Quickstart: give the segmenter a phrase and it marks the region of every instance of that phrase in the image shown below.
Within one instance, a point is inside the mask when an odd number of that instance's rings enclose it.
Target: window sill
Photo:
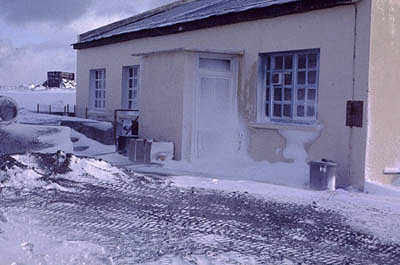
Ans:
[[[260,129],[279,130],[290,130],[305,131],[316,132],[321,130],[323,126],[322,125],[318,123],[309,125],[307,124],[294,124],[275,122],[249,122],[248,127],[256,129]]]

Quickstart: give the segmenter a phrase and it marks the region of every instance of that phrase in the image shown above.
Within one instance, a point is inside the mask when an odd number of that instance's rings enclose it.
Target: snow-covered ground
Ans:
[[[296,204],[309,205],[315,202],[320,207],[338,212],[346,216],[351,225],[363,231],[367,231],[378,236],[383,240],[389,240],[400,242],[400,188],[397,187],[368,182],[364,193],[340,189],[334,192],[324,191],[321,192],[294,188],[252,181],[218,179],[187,176],[177,176],[172,178],[172,182],[179,187],[192,188],[192,187],[233,192],[244,192],[257,195],[264,199]]]
[[[303,259],[319,264],[349,260],[359,264],[395,264],[396,255],[400,254],[399,222],[400,214],[400,196],[394,188],[390,196],[376,191],[370,194],[365,194],[341,190],[333,192],[315,192],[251,181],[240,181],[184,176],[161,178],[128,173],[101,160],[71,156],[65,157],[61,154],[27,154],[8,157],[5,173],[0,179],[0,231],[0,255],[7,264],[73,264],[230,264],[265,264],[266,260],[271,260],[266,264],[295,264]],[[278,249],[282,254],[273,255]]]
[[[8,96],[12,98],[18,103],[19,107],[27,110],[36,111],[38,103],[40,106],[40,110],[45,111],[49,110],[49,105],[53,106],[52,107],[52,111],[63,111],[64,106],[68,104],[70,105],[71,111],[76,101],[76,94],[75,90],[67,89],[53,89],[49,90],[38,91],[22,90],[0,90],[0,95]]]

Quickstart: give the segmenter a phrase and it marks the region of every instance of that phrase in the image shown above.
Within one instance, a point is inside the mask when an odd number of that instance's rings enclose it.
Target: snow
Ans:
[[[336,211],[344,215],[353,227],[375,234],[384,241],[391,241],[400,242],[400,203],[400,188],[372,183],[366,183],[366,192],[362,193],[350,190],[350,191],[340,189],[334,192],[328,191],[314,191],[270,184],[255,181],[243,180],[234,180],[188,176],[183,175],[172,177],[172,185],[183,188],[192,188],[192,187],[230,192],[246,192],[260,197],[264,199],[281,202],[308,205],[316,203],[319,207]]]
[[[297,131],[293,132],[287,131],[280,131],[280,134],[284,136],[287,142],[285,150],[283,152],[285,158],[293,161],[286,163],[284,162],[270,163],[266,161],[255,161],[249,157],[245,151],[238,151],[235,153],[226,152],[221,155],[219,155],[196,159],[190,162],[184,161],[176,161],[172,160],[164,162],[162,167],[135,165],[128,167],[141,172],[169,174],[171,175],[182,174],[186,174],[211,178],[220,178],[234,180],[250,180],[301,188],[308,188],[309,178],[309,166],[307,162],[308,156],[304,148],[305,144],[318,137],[319,132],[307,132]]]
[[[3,180],[0,184],[0,188],[14,188],[27,191],[39,188],[60,190],[65,192],[65,188],[43,178],[46,174],[46,172],[41,172],[39,164],[40,162],[37,155],[29,154],[24,155],[15,155],[11,157],[27,167],[25,168],[15,166],[5,170],[1,178]],[[62,178],[77,182],[90,183],[114,183],[117,178],[126,178],[127,176],[121,169],[114,167],[110,164],[102,160],[72,156],[70,159],[69,167],[70,171],[63,174],[59,174],[54,177],[62,177]]]
[[[10,153],[23,152],[33,150],[40,150],[44,153],[52,153],[61,150],[70,153],[74,150],[70,138],[71,131],[68,127],[52,126],[28,125],[15,123],[0,129],[0,135],[4,134],[8,138],[4,139],[0,139],[0,150],[3,152]]]
[[[151,149],[151,155],[150,153],[151,158],[151,162],[157,163],[169,161],[172,161],[173,156],[174,152],[174,146],[172,142],[152,142]]]
[[[116,149],[114,145],[105,145],[101,143],[91,139],[80,133],[74,130],[71,130],[71,138],[75,138],[76,142],[73,143],[74,147],[74,149],[73,153],[78,155],[85,156],[97,156],[103,154],[114,153]],[[74,150],[76,149],[76,148],[77,147],[84,147],[88,149],[81,151]]]
[[[69,104],[72,109],[75,104],[76,100],[76,93],[74,90],[60,89],[53,89],[51,90],[40,91],[18,90],[0,90],[0,95],[8,96],[15,100],[18,104],[20,109],[22,108],[33,111],[36,111],[37,107],[37,104],[40,104],[40,109],[43,111],[48,111],[49,109],[48,105],[52,105],[52,111],[63,111],[63,106]]]
[[[91,243],[79,241],[70,241],[63,238],[53,236],[46,232],[43,227],[40,227],[30,215],[13,212],[8,212],[3,214],[0,210],[0,217],[2,217],[0,221],[0,249],[1,257],[0,264],[22,265],[23,264],[38,264],[59,265],[82,264],[92,265],[105,264],[112,264],[110,260],[107,261],[104,248]]]

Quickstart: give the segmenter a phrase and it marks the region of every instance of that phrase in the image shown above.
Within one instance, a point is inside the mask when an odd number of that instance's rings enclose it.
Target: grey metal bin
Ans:
[[[150,163],[151,161],[151,151],[152,141],[150,141],[146,139],[135,139],[133,138],[129,140],[127,147],[127,153],[128,157],[131,161],[145,163]]]
[[[309,162],[310,168],[310,188],[316,190],[332,190],[332,191],[336,189],[336,171],[337,165],[334,161],[326,160],[322,160],[320,161],[313,161]]]

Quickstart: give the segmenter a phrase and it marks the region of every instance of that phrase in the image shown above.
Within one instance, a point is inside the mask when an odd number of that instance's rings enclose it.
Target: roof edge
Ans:
[[[226,55],[239,56],[243,56],[245,52],[244,50],[221,50],[207,49],[203,49],[187,48],[181,47],[179,48],[169,49],[153,51],[138,53],[131,54],[131,56],[138,57],[143,57],[155,55],[165,53],[175,53],[179,52],[198,53],[205,53]]]
[[[80,42],[82,38],[88,37],[89,36],[94,35],[94,36],[106,33],[115,29],[126,25],[155,15],[171,9],[186,3],[190,2],[195,0],[179,0],[174,2],[152,9],[124,19],[108,24],[92,30],[83,33],[78,35],[78,42]]]
[[[201,19],[187,22],[170,25],[158,28],[153,28],[132,32],[124,33],[100,39],[84,42],[80,42],[72,44],[74,49],[84,49],[112,44],[136,39],[174,34],[219,26],[270,18],[287,15],[302,13],[317,10],[331,8],[338,6],[355,4],[363,0],[302,0],[283,4],[276,4],[261,8],[255,8],[239,12],[234,12],[220,15],[216,15]],[[138,20],[154,15],[167,9],[160,10],[160,8],[171,8],[193,0],[180,0],[180,1],[146,12],[134,17],[128,18],[133,20],[128,23],[132,23],[134,18]],[[123,21],[119,21],[97,29],[98,30],[119,23]],[[121,26],[122,24],[117,24]],[[97,34],[105,33],[103,32]]]

